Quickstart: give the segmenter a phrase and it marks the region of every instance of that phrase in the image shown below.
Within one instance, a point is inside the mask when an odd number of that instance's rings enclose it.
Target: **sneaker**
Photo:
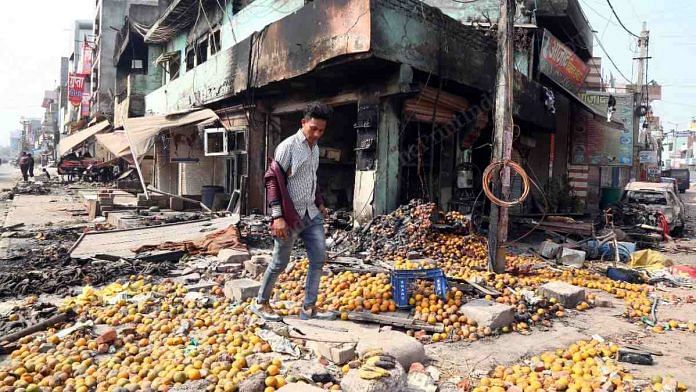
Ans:
[[[261,303],[255,300],[250,306],[251,311],[259,317],[267,321],[272,321],[276,322],[282,320],[282,317],[276,313],[268,303]]]
[[[334,320],[337,316],[335,312],[328,311],[322,312],[317,311],[316,307],[313,306],[308,308],[302,307],[300,311],[300,319],[303,320],[315,319],[324,320]]]

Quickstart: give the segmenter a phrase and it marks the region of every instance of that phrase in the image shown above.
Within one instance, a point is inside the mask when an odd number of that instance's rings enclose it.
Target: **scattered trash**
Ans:
[[[279,335],[272,331],[264,329],[259,329],[256,333],[259,337],[270,344],[271,348],[274,352],[281,353],[289,354],[294,358],[300,358],[300,351],[298,347],[288,339]]]
[[[640,365],[653,365],[653,358],[650,353],[633,350],[619,349],[617,358],[619,362],[625,362]]]

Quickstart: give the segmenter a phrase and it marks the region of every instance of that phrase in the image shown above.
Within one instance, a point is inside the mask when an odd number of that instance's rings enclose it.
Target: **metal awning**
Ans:
[[[164,115],[130,118],[126,119],[124,123],[124,129],[126,134],[135,160],[140,162],[144,156],[154,145],[155,137],[160,133],[166,130],[188,126],[195,126],[208,124],[219,120],[219,118],[212,109],[203,109],[195,110]]]
[[[138,172],[145,196],[149,198],[148,192],[140,166],[140,162],[148,151],[154,146],[155,139],[158,134],[167,130],[189,126],[196,126],[208,124],[219,121],[219,118],[213,110],[207,109],[194,109],[170,114],[144,117],[139,117],[126,119],[123,126],[129,143],[134,163]]]
[[[107,121],[103,121],[94,125],[83,130],[79,131],[64,138],[60,141],[58,150],[61,157],[63,156],[74,147],[85,141],[98,133],[102,132],[111,127],[111,124]]]
[[[112,153],[115,157],[120,158],[127,156],[131,154],[130,145],[129,147],[128,139],[124,131],[117,131],[110,133],[104,133],[95,135],[97,142],[102,145]]]
[[[195,0],[173,0],[147,32],[144,37],[144,42],[160,44],[167,42],[175,36],[178,32],[183,30],[194,24],[200,15],[195,11],[201,4]]]

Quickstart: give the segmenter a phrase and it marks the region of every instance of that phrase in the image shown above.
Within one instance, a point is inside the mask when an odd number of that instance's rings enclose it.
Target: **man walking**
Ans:
[[[274,158],[264,177],[269,205],[272,210],[272,219],[271,232],[275,239],[274,244],[273,258],[264,275],[256,303],[252,304],[252,310],[261,317],[268,320],[280,320],[280,316],[275,314],[269,303],[273,288],[279,276],[285,269],[289,261],[295,240],[300,237],[305,245],[309,262],[305,286],[305,298],[300,313],[300,319],[319,318],[334,318],[335,314],[331,312],[319,312],[316,307],[317,296],[326,254],[323,221],[325,209],[317,187],[317,171],[319,164],[319,150],[317,143],[324,133],[327,123],[334,113],[330,107],[321,103],[311,103],[306,108],[300,129],[294,134],[281,142],[276,149]]]
[[[29,158],[26,152],[21,152],[18,162],[23,179],[24,182],[28,181],[28,180]]]
[[[33,178],[34,177],[34,173],[33,173],[35,162],[33,157],[31,153],[29,153],[27,154],[28,158],[28,176]]]

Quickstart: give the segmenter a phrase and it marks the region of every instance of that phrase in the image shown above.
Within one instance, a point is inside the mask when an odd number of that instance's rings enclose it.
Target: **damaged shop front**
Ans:
[[[207,208],[224,209],[229,200],[224,198],[225,168],[218,166],[214,158],[206,155],[206,151],[222,148],[222,142],[210,136],[215,129],[222,133],[226,132],[219,117],[210,109],[184,111],[168,115],[129,118],[124,123],[124,128],[142,185],[143,194],[149,198],[151,187],[155,188],[154,194],[172,195],[168,206],[175,210],[184,210],[187,202],[179,196],[194,201],[201,201]]]
[[[305,104],[318,100],[332,106],[336,114],[320,144],[319,184],[323,189],[328,208],[351,210],[360,221],[394,210],[401,203],[415,197],[435,200],[442,209],[470,212],[480,187],[479,171],[490,163],[491,113],[495,64],[495,40],[484,31],[465,26],[436,9],[418,2],[392,2],[380,0],[335,0],[321,3],[310,3],[226,48],[226,29],[220,29],[222,50],[194,65],[145,97],[147,112],[163,114],[204,106],[216,112],[222,123],[199,131],[198,150],[205,157],[172,170],[172,141],[156,139],[153,158],[157,163],[155,179],[158,189],[182,195],[182,183],[194,190],[206,185],[222,186],[229,196],[238,191],[242,213],[262,212],[266,209],[263,175],[278,143],[298,130]],[[523,132],[548,134],[553,118],[545,109],[542,87],[524,75],[519,75],[523,87],[516,93],[517,113]],[[234,141],[235,147],[215,154],[204,145],[217,131],[221,145]],[[241,22],[244,9],[232,17],[232,23]],[[395,26],[408,26],[409,34],[404,37]],[[203,169],[202,162],[210,157],[210,167]],[[549,167],[548,160],[534,165]],[[188,37],[195,27],[181,33]],[[322,25],[308,22],[323,19]],[[199,31],[202,38],[211,32]]]
[[[597,214],[600,210],[618,199],[620,191],[629,180],[631,167],[633,163],[633,135],[634,129],[632,96],[628,94],[613,94],[617,102],[617,111],[611,119],[607,119],[609,93],[603,92],[585,91],[585,80],[590,70],[581,56],[546,29],[540,29],[537,34],[538,57],[535,64],[539,80],[546,85],[545,89],[553,96],[556,130],[553,141],[552,160],[549,170],[551,180],[547,191],[552,212]]]

